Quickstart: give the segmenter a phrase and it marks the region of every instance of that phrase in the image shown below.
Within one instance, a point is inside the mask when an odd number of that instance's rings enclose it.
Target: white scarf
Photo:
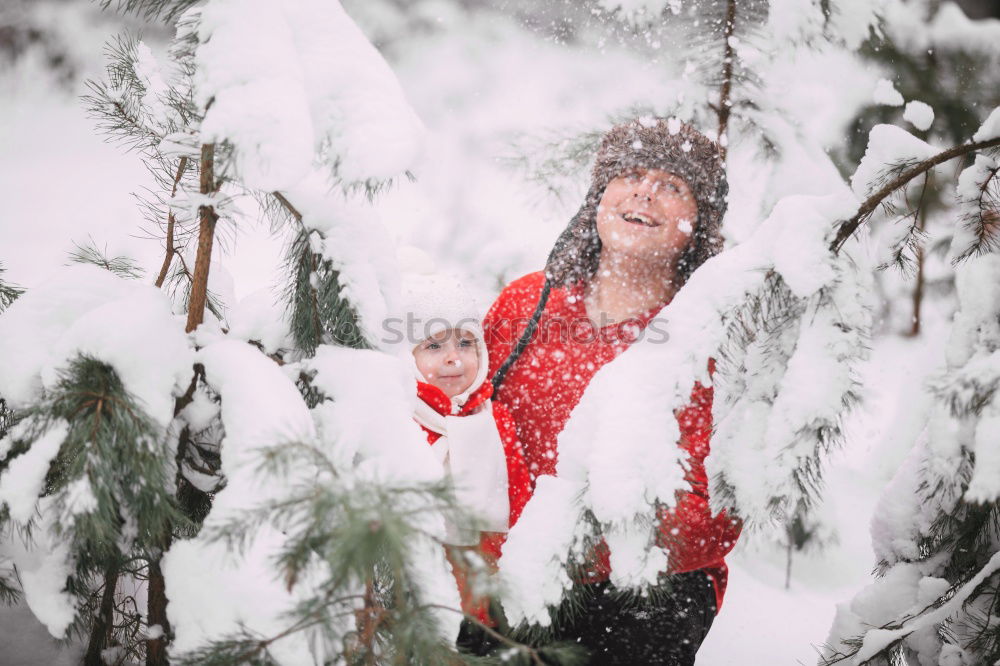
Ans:
[[[480,531],[507,532],[509,528],[509,509],[508,480],[505,451],[494,420],[491,403],[488,399],[478,412],[465,416],[443,416],[422,400],[418,400],[415,417],[418,423],[441,435],[432,446],[432,450],[444,467],[453,484],[458,505],[475,520],[475,525],[459,524],[449,520],[446,541],[454,545],[478,545]]]

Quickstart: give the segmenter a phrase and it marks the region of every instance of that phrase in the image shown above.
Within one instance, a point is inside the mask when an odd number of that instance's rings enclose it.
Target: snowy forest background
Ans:
[[[638,113],[684,114],[711,128],[715,119],[705,101],[713,77],[675,25],[695,0],[626,2],[624,11],[609,1],[345,0],[342,5],[388,62],[426,132],[425,150],[412,181],[403,176],[379,194],[370,212],[395,244],[420,247],[446,268],[472,279],[484,311],[500,288],[512,279],[541,267],[552,243],[577,207],[587,186],[587,140],[615,119]],[[807,513],[788,513],[784,523],[745,535],[729,560],[731,575],[724,606],[699,656],[698,664],[813,664],[831,635],[854,636],[852,618],[836,608],[855,599],[854,617],[877,627],[944,594],[948,577],[894,568],[893,585],[866,593],[876,566],[920,559],[899,544],[910,512],[899,498],[918,494],[896,470],[918,468],[928,420],[943,371],[957,367],[952,318],[1000,311],[997,262],[956,279],[955,248],[970,239],[955,231],[975,221],[959,173],[970,162],[948,161],[927,185],[919,178],[888,214],[877,212],[855,244],[874,318],[866,359],[844,354],[856,375],[859,399],[842,424],[842,444],[827,459],[819,503]],[[725,226],[727,248],[752,240],[783,196],[829,194],[855,175],[859,200],[884,166],[904,167],[977,136],[981,140],[1000,136],[1000,116],[989,116],[1000,103],[1000,5],[989,1],[952,3],[929,0],[814,3],[784,0],[760,4],[770,52],[748,35],[731,42],[748,72],[732,94],[745,102],[728,156],[731,196]],[[5,0],[0,11],[0,259],[3,281],[31,293],[80,255],[129,258],[144,282],[153,283],[163,259],[162,235],[133,193],[146,199],[163,188],[135,153],[105,141],[80,96],[95,93],[85,82],[106,77],[106,44],[124,30],[140,36],[152,55],[165,62],[174,27],[79,1]],[[252,197],[242,197],[219,224],[208,289],[229,335],[259,341],[268,353],[287,345],[289,333],[281,324],[285,237]],[[0,664],[78,664],[87,641],[59,645],[23,601],[0,609]],[[910,644],[912,663],[954,666],[975,662],[931,640]],[[983,249],[992,249],[999,189],[987,179],[978,215]],[[802,6],[837,7],[832,25],[816,27],[800,19]],[[883,132],[862,173],[871,129],[879,123],[895,124],[915,140]],[[979,497],[995,513],[999,483],[977,477]],[[983,365],[969,385],[994,387],[1000,372]],[[10,526],[0,544],[0,567],[14,558]],[[979,328],[979,341],[992,353],[1000,338]],[[644,23],[642,8],[663,8],[663,19]],[[982,173],[996,173],[996,152],[981,163]],[[998,552],[995,523],[986,539],[988,552]],[[800,201],[784,215],[811,214]],[[996,413],[990,412],[993,439],[1000,437]],[[400,145],[380,145],[389,161]],[[777,237],[792,247],[809,239]],[[12,508],[9,483],[0,493]]]

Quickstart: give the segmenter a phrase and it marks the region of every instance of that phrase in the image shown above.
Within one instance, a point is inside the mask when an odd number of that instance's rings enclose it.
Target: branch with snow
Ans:
[[[921,146],[922,158],[899,165],[897,174],[875,190],[871,192],[852,216],[841,222],[831,245],[831,250],[838,251],[849,237],[888,199],[913,180],[934,168],[957,157],[994,148],[1000,146],[1000,137],[982,138],[977,133],[972,142],[932,154]],[[884,155],[879,152],[878,156],[862,163],[852,182],[856,191],[860,190],[868,192],[871,188],[870,184],[877,174],[869,173],[872,165],[881,172],[885,167]],[[873,142],[875,146],[885,138],[895,148],[899,148],[898,141],[891,140],[905,134],[911,139],[914,147],[919,140],[899,128],[885,129],[894,126],[880,125],[873,129]]]
[[[203,143],[224,142],[233,146],[236,177],[248,188],[268,191],[283,190],[305,178],[313,167],[321,164],[331,181],[345,186],[374,186],[410,170],[420,154],[424,131],[389,67],[337,2],[298,0],[277,5],[263,0],[214,0],[195,11],[197,46],[194,58],[196,103],[206,111],[201,130]]]
[[[1000,504],[1000,461],[996,447],[998,428],[997,389],[1000,384],[1000,285],[1000,258],[993,252],[965,259],[956,269],[956,290],[960,301],[946,351],[947,367],[926,387],[934,397],[933,407],[926,416],[922,432],[911,453],[881,497],[872,522],[873,543],[883,576],[838,609],[822,663],[860,663],[906,650],[926,655],[951,655],[961,663],[991,663],[1000,653],[1000,646],[987,618],[997,613],[996,515]]]
[[[752,367],[752,340],[736,342],[741,354],[731,371],[743,383],[717,383],[714,411],[716,427],[706,465],[712,478],[714,509],[729,508],[751,523],[766,524],[773,518],[787,515],[814,496],[824,457],[838,440],[840,419],[854,399],[853,365],[863,357],[871,320],[862,272],[849,257],[831,254],[828,245],[834,222],[857,208],[857,200],[844,187],[836,196],[784,198],[750,240],[706,262],[646,329],[666,332],[671,344],[663,344],[659,335],[634,342],[619,358],[598,370],[558,439],[557,479],[543,482],[510,533],[500,573],[507,586],[504,604],[513,621],[548,624],[548,608],[556,606],[571,583],[562,570],[580,552],[580,544],[593,536],[584,519],[592,514],[611,550],[613,581],[620,587],[643,587],[667,567],[666,553],[650,546],[654,541],[656,507],[674,507],[676,491],[687,489],[675,410],[685,406],[696,380],[709,387],[708,364],[738,333],[729,323],[734,312],[758,295],[783,288],[789,293],[772,317],[789,320],[780,330],[780,348],[756,359],[760,366]]]

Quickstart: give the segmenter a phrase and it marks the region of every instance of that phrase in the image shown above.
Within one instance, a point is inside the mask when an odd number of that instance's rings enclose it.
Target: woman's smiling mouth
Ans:
[[[652,227],[660,226],[660,224],[652,218],[644,213],[630,212],[626,212],[621,215],[622,219],[631,224],[639,224],[643,226]]]

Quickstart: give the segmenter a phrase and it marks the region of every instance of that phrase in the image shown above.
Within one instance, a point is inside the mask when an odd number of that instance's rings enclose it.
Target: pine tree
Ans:
[[[997,548],[997,501],[996,434],[993,399],[997,376],[990,366],[997,349],[998,309],[996,253],[1000,198],[996,180],[1000,155],[1000,109],[995,109],[970,139],[948,150],[886,166],[859,212],[840,227],[837,239],[845,239],[890,196],[898,196],[908,184],[923,177],[934,167],[958,159],[966,165],[958,178],[948,257],[955,270],[958,307],[945,352],[946,366],[927,386],[935,400],[933,411],[922,417],[923,429],[908,458],[885,492],[873,520],[873,542],[879,562],[877,581],[839,609],[821,663],[884,664],[894,663],[949,664],[994,663],[1000,656],[1000,643],[992,616],[997,614],[1000,555]],[[874,128],[871,143],[885,131]]]
[[[109,44],[107,77],[91,83],[87,106],[103,130],[139,154],[160,188],[141,202],[148,234],[165,242],[163,264],[149,277],[128,257],[108,257],[93,242],[76,248],[61,279],[26,295],[8,309],[20,291],[0,281],[0,331],[23,343],[30,359],[1,358],[3,407],[0,446],[0,525],[3,537],[33,546],[16,564],[20,579],[0,577],[0,596],[11,601],[23,585],[34,611],[56,637],[86,637],[85,663],[296,664],[309,660],[352,663],[464,663],[453,642],[462,613],[442,543],[445,512],[461,513],[407,406],[399,363],[377,336],[398,288],[393,259],[377,227],[363,217],[371,199],[406,172],[418,145],[419,126],[388,68],[336,3],[195,3],[188,0],[127,0],[118,9],[172,22],[178,29],[165,68],[142,41],[126,34]],[[243,223],[234,201],[260,201],[260,210],[288,240],[288,287],[283,296],[293,347],[268,351],[259,341],[228,335],[224,307],[208,289],[221,232]],[[506,645],[503,663],[538,663],[542,653],[485,629]],[[235,608],[222,586],[234,574],[250,602]],[[283,69],[298,48],[297,66],[311,68],[311,84]],[[247,120],[243,112],[257,104],[268,113]],[[52,341],[52,349],[28,342],[35,336]],[[245,20],[263,11],[272,21]]]
[[[988,34],[989,28],[968,21],[955,4],[916,0],[891,3],[880,34],[866,41],[858,52],[865,61],[883,70],[898,94],[898,106],[874,102],[861,108],[849,128],[847,143],[838,150],[838,162],[848,170],[862,158],[871,127],[879,123],[910,124],[921,104],[928,105],[929,117],[913,133],[921,139],[949,145],[960,143],[981,124],[984,113],[1000,104],[996,74],[1000,65],[1000,51]],[[955,217],[959,214],[952,178],[936,178],[930,172],[911,187],[906,199],[872,224],[874,229],[889,233],[900,227],[896,221],[907,220],[908,232],[899,236],[884,261],[884,268],[895,268],[891,275],[881,271],[877,279],[886,295],[886,320],[902,333],[917,335],[921,330],[922,308],[927,299],[952,298],[955,279],[945,260]],[[968,39],[954,39],[955,26],[966,26]]]

